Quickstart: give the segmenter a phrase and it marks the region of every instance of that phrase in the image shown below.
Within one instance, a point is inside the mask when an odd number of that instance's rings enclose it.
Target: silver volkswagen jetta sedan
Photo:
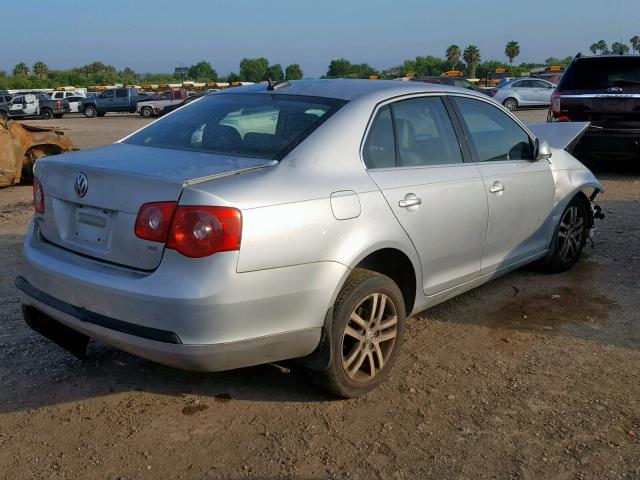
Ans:
[[[544,124],[530,129],[486,96],[442,85],[362,80],[313,80],[233,89],[199,99],[110,146],[45,158],[36,163],[34,187],[35,215],[24,242],[25,272],[15,283],[25,294],[24,316],[29,326],[81,357],[90,338],[163,364],[191,370],[216,371],[299,357],[317,383],[339,396],[354,397],[370,391],[389,373],[401,346],[406,317],[450,298],[529,262],[540,260],[552,271],[565,271],[577,261],[593,224],[594,208],[589,200],[603,187],[586,168],[564,149],[578,138],[587,124]]]

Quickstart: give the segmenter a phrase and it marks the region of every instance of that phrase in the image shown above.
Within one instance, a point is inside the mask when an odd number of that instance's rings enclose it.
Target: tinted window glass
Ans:
[[[101,95],[100,93],[100,98],[113,98],[114,96],[114,91],[112,90],[106,90],[108,91],[104,91]]]
[[[175,149],[203,151],[231,155],[240,155],[271,159],[280,159],[327,119],[346,102],[334,99],[288,95],[242,94],[211,94],[172,114],[147,127],[129,138],[125,143]]]
[[[117,89],[116,92],[116,97],[122,98],[123,97],[127,97],[127,91],[124,89]]]
[[[439,97],[432,97],[407,100],[392,104],[398,155],[398,166],[415,166],[459,163],[463,161],[459,143],[444,104]]]
[[[396,166],[396,158],[393,125],[391,117],[390,108],[387,105],[378,111],[368,135],[364,148],[364,159],[365,163],[368,168],[387,168]]]
[[[636,56],[630,56],[626,57],[598,57],[576,60],[568,69],[562,77],[560,84],[560,89],[605,89],[613,87],[640,87],[640,57]]]
[[[533,148],[532,143],[528,135],[519,125],[503,112],[485,102],[464,98],[456,97],[455,101],[461,112],[464,121],[470,133],[472,146],[476,150],[478,161],[517,160],[533,160]]]

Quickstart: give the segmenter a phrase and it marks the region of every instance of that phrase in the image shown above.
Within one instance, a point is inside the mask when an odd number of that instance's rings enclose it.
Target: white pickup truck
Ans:
[[[137,112],[144,117],[151,117],[161,115],[162,111],[165,107],[178,104],[184,101],[187,97],[186,91],[182,90],[172,90],[159,94],[151,100],[141,101],[137,103]]]

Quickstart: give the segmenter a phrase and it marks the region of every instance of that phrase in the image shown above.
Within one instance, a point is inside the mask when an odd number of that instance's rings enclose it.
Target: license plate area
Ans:
[[[77,243],[90,248],[98,250],[107,250],[109,245],[109,236],[114,212],[104,209],[95,208],[82,205],[76,205],[73,218],[71,237]]]

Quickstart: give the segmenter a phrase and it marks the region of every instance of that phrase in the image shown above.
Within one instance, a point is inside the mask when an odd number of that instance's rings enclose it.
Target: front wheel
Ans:
[[[366,394],[383,382],[391,369],[397,357],[403,337],[405,322],[405,306],[402,294],[395,282],[385,275],[363,269],[355,269],[347,280],[335,303],[330,335],[331,352],[329,367],[321,372],[310,372],[316,384],[338,396],[346,398],[358,397]]]
[[[510,98],[505,99],[503,102],[503,106],[509,110],[509,111],[513,111],[514,110],[518,107],[518,103],[516,99],[510,97]]]
[[[579,197],[574,197],[563,212],[560,222],[555,231],[550,253],[546,263],[547,270],[556,273],[563,272],[570,269],[578,260],[586,243],[589,230],[589,213],[587,209],[586,200]]]
[[[96,108],[91,105],[88,105],[84,107],[84,113],[87,118],[93,118],[96,116],[97,112]]]

